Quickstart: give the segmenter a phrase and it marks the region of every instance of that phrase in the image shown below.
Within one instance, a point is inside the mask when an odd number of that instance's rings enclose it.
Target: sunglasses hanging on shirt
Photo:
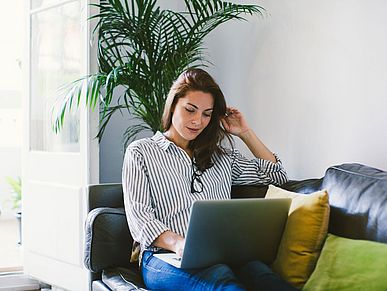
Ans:
[[[201,180],[201,176],[203,175],[203,172],[202,172],[198,169],[197,168],[193,160],[192,163],[192,169],[191,188],[191,193],[194,194],[202,193],[204,188],[203,184]]]

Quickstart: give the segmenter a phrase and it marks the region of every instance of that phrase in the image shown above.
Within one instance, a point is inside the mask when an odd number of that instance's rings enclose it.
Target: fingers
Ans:
[[[186,239],[182,238],[180,239],[179,239],[176,245],[176,250],[175,252],[178,256],[182,257],[184,250],[185,244],[185,240]]]
[[[222,126],[223,124],[224,129],[229,130],[229,126],[230,127],[227,121],[223,118],[221,119],[220,119]]]
[[[237,108],[233,107],[227,107],[226,112],[226,117],[231,116],[229,115],[240,113],[240,112]]]

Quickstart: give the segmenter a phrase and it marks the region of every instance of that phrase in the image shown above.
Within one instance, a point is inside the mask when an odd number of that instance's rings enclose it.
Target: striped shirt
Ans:
[[[157,132],[153,137],[138,140],[130,144],[126,151],[123,166],[123,186],[125,207],[128,223],[133,239],[140,244],[140,253],[147,249],[155,249],[151,245],[156,238],[165,231],[170,230],[184,237],[187,230],[191,207],[196,200],[231,199],[231,185],[254,185],[281,184],[287,181],[287,176],[280,160],[276,155],[277,163],[257,158],[252,160],[245,158],[236,150],[228,150],[226,154],[214,154],[212,158],[214,166],[205,170],[200,177],[203,187],[201,193],[191,193],[191,184],[194,166],[190,157],[185,151],[167,139],[161,132]]]

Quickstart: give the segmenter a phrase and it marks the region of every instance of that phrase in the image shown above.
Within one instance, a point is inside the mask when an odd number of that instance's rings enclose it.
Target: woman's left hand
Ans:
[[[250,129],[242,113],[237,109],[233,107],[227,107],[227,111],[226,116],[224,116],[221,120],[223,126],[227,132],[236,136],[240,137],[240,135],[246,132]]]

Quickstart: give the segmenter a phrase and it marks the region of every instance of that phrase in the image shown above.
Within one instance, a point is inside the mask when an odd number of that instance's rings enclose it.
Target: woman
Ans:
[[[194,201],[205,199],[230,199],[231,184],[281,184],[287,181],[287,176],[278,157],[268,150],[248,125],[243,116],[236,108],[227,107],[222,91],[210,75],[201,69],[189,69],[182,73],[172,86],[166,101],[163,118],[164,133],[158,132],[151,138],[138,140],[129,145],[126,151],[123,168],[123,183],[125,206],[129,227],[134,240],[138,243],[139,249],[142,275],[147,288],[157,290],[247,290],[294,290],[283,281],[261,262],[252,262],[236,270],[231,266],[220,264],[206,269],[184,270],[173,267],[153,256],[154,252],[167,250],[182,255],[191,207]],[[244,157],[236,150],[225,149],[220,143],[226,138],[231,142],[231,134],[242,139],[256,158],[250,161]]]

